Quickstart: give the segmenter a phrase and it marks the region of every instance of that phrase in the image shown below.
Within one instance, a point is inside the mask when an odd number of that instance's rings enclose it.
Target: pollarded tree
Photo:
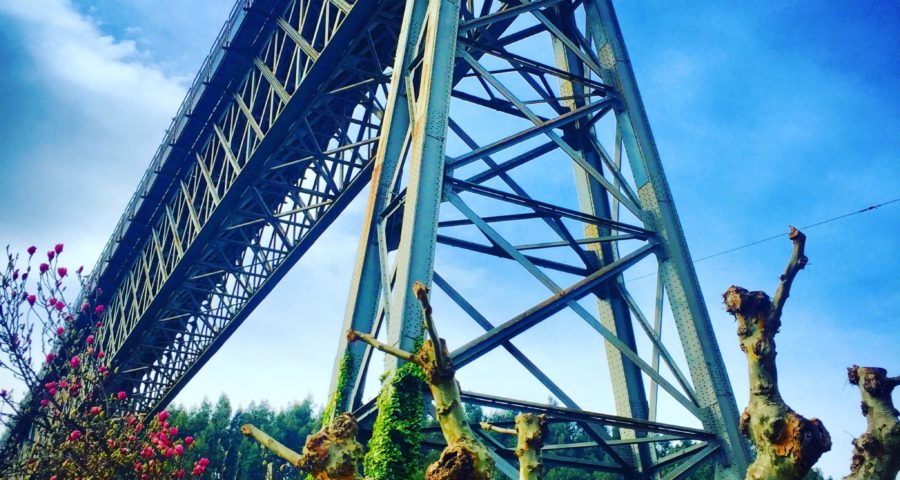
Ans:
[[[804,268],[808,260],[805,254],[805,234],[791,226],[789,238],[793,241],[793,251],[773,299],[761,291],[751,291],[732,285],[723,295],[727,312],[735,316],[740,347],[748,359],[750,387],[750,401],[740,418],[740,429],[750,440],[756,449],[757,457],[748,469],[746,478],[754,480],[801,480],[823,454],[831,448],[830,436],[822,423],[816,418],[807,419],[794,411],[784,402],[778,388],[775,336],[780,328],[783,308],[793,281],[799,271]]]
[[[467,413],[461,399],[459,385],[455,377],[455,372],[444,340],[439,337],[432,316],[432,310],[428,298],[428,289],[421,282],[415,282],[413,290],[422,307],[426,330],[430,338],[425,340],[417,352],[413,353],[380,342],[371,335],[353,331],[348,332],[348,341],[362,341],[388,354],[418,366],[422,369],[434,400],[436,416],[447,444],[439,459],[428,467],[425,473],[426,480],[489,480],[493,479],[494,463],[487,449],[476,437],[467,420]]]
[[[541,460],[541,451],[548,433],[548,428],[546,416],[532,413],[520,413],[515,418],[515,428],[511,429],[496,426],[488,422],[479,422],[482,429],[504,434],[514,435],[518,438],[515,454],[519,461],[519,480],[543,480],[543,466]]]
[[[886,369],[874,367],[859,367],[854,365],[848,369],[848,379],[851,384],[858,385],[862,396],[861,407],[862,413],[867,419],[867,431],[853,440],[854,449],[851,464],[851,474],[845,480],[894,480],[900,470],[900,422],[897,418],[900,414],[894,406],[891,396],[894,388],[900,383],[900,377],[888,377]]]
[[[265,447],[297,468],[310,473],[315,480],[364,480],[357,469],[363,455],[363,446],[356,441],[358,425],[354,417],[347,412],[335,417],[330,424],[326,425],[319,431],[307,437],[302,453],[295,452],[253,425],[247,423],[241,427],[241,432],[246,436],[251,437]]]

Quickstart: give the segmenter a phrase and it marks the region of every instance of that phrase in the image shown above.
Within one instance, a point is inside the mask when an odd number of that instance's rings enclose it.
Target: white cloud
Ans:
[[[154,63],[149,63],[133,41],[122,41],[104,33],[91,18],[81,14],[66,0],[0,2],[0,15],[10,18],[18,31],[8,38],[21,43],[19,49],[29,70],[20,90],[31,93],[46,114],[38,119],[40,108],[17,112],[22,122],[29,121],[39,128],[18,132],[18,148],[2,160],[9,168],[9,176],[1,182],[5,190],[14,191],[21,208],[3,213],[0,224],[15,228],[2,228],[16,237],[27,231],[28,238],[3,238],[18,248],[24,248],[26,242],[51,244],[63,239],[72,246],[72,259],[91,265],[138,183],[184,94],[183,80],[165,75]]]

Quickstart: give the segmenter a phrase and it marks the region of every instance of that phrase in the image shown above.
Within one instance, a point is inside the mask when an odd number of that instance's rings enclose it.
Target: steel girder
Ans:
[[[113,386],[131,391],[135,408],[150,412],[165,405],[232,333],[374,174],[373,189],[345,323],[355,329],[376,332],[386,318],[388,339],[407,347],[422,333],[417,310],[406,288],[413,280],[432,282],[486,332],[452,352],[458,366],[468,365],[501,346],[564,405],[564,408],[467,393],[465,401],[496,408],[542,412],[556,421],[575,422],[592,440],[583,444],[550,446],[546,463],[647,477],[670,467],[664,478],[681,478],[710,457],[720,464],[723,479],[741,475],[747,456],[737,431],[737,411],[611,5],[605,0],[554,0],[410,1],[404,16],[403,2],[386,0],[239,0],[102,255],[92,279],[108,307],[99,341],[114,369]],[[588,413],[512,341],[552,316],[572,311],[604,339],[618,415]],[[550,294],[506,321],[494,322],[478,308],[470,290],[433,271],[448,248],[521,266],[522,279],[536,279]],[[371,350],[342,343],[337,358],[351,357],[352,381],[343,386],[340,408],[371,417],[373,406],[362,402]],[[624,280],[632,266],[655,259],[659,274],[652,326]],[[568,187],[575,199],[556,194],[544,183],[517,179],[534,164],[549,159],[575,169]],[[704,427],[696,430],[656,422],[660,389]],[[683,373],[661,334],[666,298],[690,374]],[[681,439],[700,440],[695,447],[658,459],[645,445]],[[574,448],[599,448],[599,461],[577,461],[555,453]],[[509,451],[486,435],[503,472],[510,473]],[[488,130],[453,117],[474,110]],[[641,330],[652,347],[648,361],[634,341]],[[600,310],[597,319],[578,300],[595,297]],[[543,227],[552,237],[538,240],[525,234]],[[605,427],[622,428],[622,439],[609,439]],[[395,50],[392,84],[386,76]]]
[[[132,266],[110,298],[99,343],[113,365],[112,387],[132,391],[134,407],[147,412],[164,406],[219,347],[363,187],[370,174],[372,154],[377,143],[387,78],[384,73],[396,41],[397,10],[388,2],[369,1],[345,2],[299,0],[262,6],[257,2],[243,7],[244,16],[261,16],[263,26],[250,43],[230,42],[221,48],[243,65],[242,77],[208,81],[206,89],[222,89],[221,107],[213,112],[191,111],[190,116],[210,115],[202,141],[188,147],[177,140],[173,144],[190,162],[183,165],[157,206],[158,215],[148,225]]]
[[[738,418],[735,404],[611,5],[606,1],[443,1],[411,0],[406,6],[368,206],[344,327],[385,336],[387,342],[409,350],[423,334],[420,311],[408,288],[414,280],[435,286],[486,331],[451,352],[455,365],[462,368],[501,346],[569,410],[581,410],[575,400],[511,341],[556,314],[575,314],[604,339],[618,417],[630,419],[615,444],[607,437],[604,423],[572,418],[604,453],[604,462],[579,467],[619,472],[626,476],[651,477],[670,467],[664,478],[681,478],[709,458],[717,463],[720,478],[741,478],[748,462],[746,447],[737,431]],[[337,409],[371,415],[373,402],[363,403],[372,348],[341,340],[331,385]],[[704,428],[705,442],[660,459],[651,447],[660,401],[659,390]],[[510,260],[522,269],[497,285],[462,286],[434,271],[454,251]],[[543,285],[550,295],[503,322],[491,322],[471,295],[484,289],[507,294],[529,279]],[[653,263],[660,279],[651,307],[654,325],[626,283],[631,266]],[[689,373],[685,373],[661,333],[663,316],[670,316],[677,327],[677,350],[683,351]],[[512,400],[504,407],[495,401],[488,406],[559,415],[552,405],[530,405]],[[564,193],[547,188],[546,181],[560,181],[559,164],[575,170]],[[592,314],[579,300],[594,297],[600,314]],[[636,338],[639,331],[650,348],[641,355]],[[545,178],[533,178],[536,163],[547,169]],[[549,237],[536,242],[533,233],[541,228]],[[496,451],[504,473],[504,452]]]

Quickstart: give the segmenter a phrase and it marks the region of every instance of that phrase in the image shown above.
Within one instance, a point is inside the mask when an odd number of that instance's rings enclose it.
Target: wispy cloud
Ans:
[[[27,242],[48,243],[62,239],[81,248],[70,252],[86,263],[91,264],[135,188],[184,93],[183,79],[166,75],[143,55],[134,41],[118,39],[103,32],[91,18],[81,14],[67,0],[44,0],[24,2],[0,2],[0,24],[4,25],[7,47],[4,60],[13,66],[7,74],[6,85],[19,96],[0,100],[0,107],[8,118],[17,118],[0,136],[0,140],[12,147],[3,158],[6,173],[0,181],[6,202],[13,201],[20,207],[4,211],[0,219],[5,242],[21,247]]]

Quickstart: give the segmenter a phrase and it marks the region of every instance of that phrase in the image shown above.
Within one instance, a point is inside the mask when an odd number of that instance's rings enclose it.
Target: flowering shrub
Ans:
[[[128,392],[107,392],[103,382],[110,373],[105,353],[97,347],[104,305],[96,304],[96,295],[80,267],[75,273],[83,295],[76,309],[66,300],[66,284],[73,281],[67,268],[59,263],[65,245],[58,244],[46,253],[46,262],[35,260],[36,247],[29,247],[26,265],[19,267],[19,256],[7,252],[6,270],[0,272],[0,367],[19,389],[0,389],[0,422],[5,427],[6,443],[0,463],[0,477],[7,478],[19,475],[48,480],[130,478],[145,480],[198,477],[203,475],[209,462],[204,457],[193,463],[185,460],[185,451],[194,445],[191,437],[180,438],[178,427],[169,423],[169,413],[163,412],[150,418],[127,411]],[[32,424],[32,434],[23,434],[15,426],[28,421]]]

